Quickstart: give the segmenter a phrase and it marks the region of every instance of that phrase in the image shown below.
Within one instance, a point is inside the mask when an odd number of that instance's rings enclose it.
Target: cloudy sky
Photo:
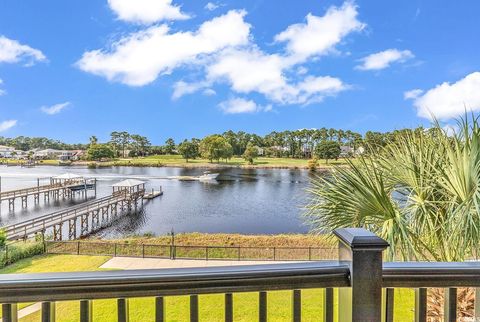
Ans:
[[[149,136],[153,143],[160,144],[169,136],[178,140],[233,129],[265,134],[273,130],[328,127],[347,129],[363,132],[370,130],[382,131],[428,124],[433,115],[446,124],[466,110],[480,111],[480,27],[477,18],[480,13],[480,4],[476,1],[404,1],[240,0],[235,1],[125,0],[66,1],[62,0],[0,0],[0,136],[47,136],[71,142],[86,141],[91,134],[105,140],[113,130],[124,130]]]

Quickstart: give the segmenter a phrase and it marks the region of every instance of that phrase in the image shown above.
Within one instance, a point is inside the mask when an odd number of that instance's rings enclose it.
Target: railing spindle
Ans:
[[[164,322],[165,320],[165,302],[164,297],[159,296],[161,297],[155,297],[155,322]]]
[[[55,322],[55,302],[42,302],[41,309],[41,321],[44,322]]]
[[[425,288],[419,288],[415,290],[415,322],[426,322],[427,320],[427,289]]]
[[[199,318],[198,309],[198,295],[191,295],[190,298],[190,322],[198,322]]]
[[[449,288],[444,290],[445,294],[444,299],[445,299],[444,306],[444,321],[449,322],[454,322],[456,321],[457,309],[457,288]]]
[[[334,321],[333,316],[334,318],[334,295],[333,288],[325,288],[324,291],[324,299],[323,297],[324,303],[323,311],[324,313],[324,322],[332,322]]]
[[[301,290],[293,290],[292,293],[292,321],[295,322],[301,322]]]
[[[3,304],[2,307],[2,321],[5,322],[17,322],[18,320],[18,315],[17,304]]]
[[[386,288],[385,293],[385,322],[393,322],[394,320],[394,289],[392,288]]]
[[[226,293],[225,296],[225,322],[233,322],[233,295],[230,293]]]
[[[118,322],[128,322],[129,320],[129,306],[128,299],[122,298],[118,299],[117,300],[117,308],[118,318]]]
[[[475,288],[475,292],[474,307],[474,321],[475,319],[479,321],[480,321],[480,288]]]
[[[268,292],[262,291],[260,292],[259,293],[259,322],[266,322],[267,320],[267,293]]]
[[[80,303],[80,322],[92,322],[93,320],[93,315],[92,304],[93,302],[89,300],[81,300]]]

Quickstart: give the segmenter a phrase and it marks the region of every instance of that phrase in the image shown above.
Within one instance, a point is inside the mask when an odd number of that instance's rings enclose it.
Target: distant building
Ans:
[[[13,147],[5,146],[1,146],[0,144],[0,157],[5,158],[12,158],[15,154],[15,148]]]
[[[354,153],[354,149],[352,147],[348,146],[340,146],[340,155],[338,155],[342,158],[348,157],[353,155]]]
[[[352,148],[354,147],[346,146],[342,146],[341,145],[340,150],[341,148],[340,157],[344,158],[345,157],[360,155],[364,153],[365,151],[366,150],[362,147],[358,147],[357,149]]]
[[[261,147],[256,146],[254,147],[258,150],[257,151],[258,156],[263,156],[265,153],[265,149]]]
[[[34,158],[37,159],[57,159],[59,158],[63,151],[62,150],[50,149],[46,149],[42,150],[39,150],[34,153]]]

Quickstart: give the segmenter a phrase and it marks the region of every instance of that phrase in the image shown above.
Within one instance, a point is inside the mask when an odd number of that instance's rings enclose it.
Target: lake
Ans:
[[[162,187],[165,195],[144,203],[143,211],[125,216],[113,225],[98,233],[102,238],[114,238],[128,235],[150,233],[165,234],[173,230],[177,233],[186,232],[261,234],[296,233],[306,233],[309,229],[301,219],[302,209],[306,202],[305,190],[311,178],[307,170],[273,169],[250,169],[230,168],[213,171],[221,174],[216,182],[182,181],[165,178],[173,176],[197,176],[203,173],[203,169],[172,168],[168,167],[160,168],[118,167],[91,169],[80,167],[41,166],[33,168],[10,167],[0,166],[2,191],[37,185],[37,178],[40,178],[40,184],[48,184],[48,178],[68,172],[76,173],[88,178],[97,178],[97,198],[111,194],[111,185],[124,179],[133,178],[145,181],[148,189]],[[20,199],[16,204],[15,212],[8,212],[8,202],[4,201],[1,206],[0,224],[4,225],[19,222],[81,202],[81,196],[74,200],[51,201],[45,204],[41,197],[39,205],[35,205],[31,197],[28,209],[21,209]],[[89,192],[92,198],[94,192]]]

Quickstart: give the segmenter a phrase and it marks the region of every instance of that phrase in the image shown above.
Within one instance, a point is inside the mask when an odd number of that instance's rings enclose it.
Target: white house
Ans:
[[[35,152],[34,154],[34,158],[39,159],[56,159],[60,157],[64,151],[60,150],[52,149],[43,149],[45,150],[40,150]]]
[[[14,155],[15,148],[13,147],[4,146],[0,145],[0,157],[5,158],[11,158],[12,156],[13,153]]]

